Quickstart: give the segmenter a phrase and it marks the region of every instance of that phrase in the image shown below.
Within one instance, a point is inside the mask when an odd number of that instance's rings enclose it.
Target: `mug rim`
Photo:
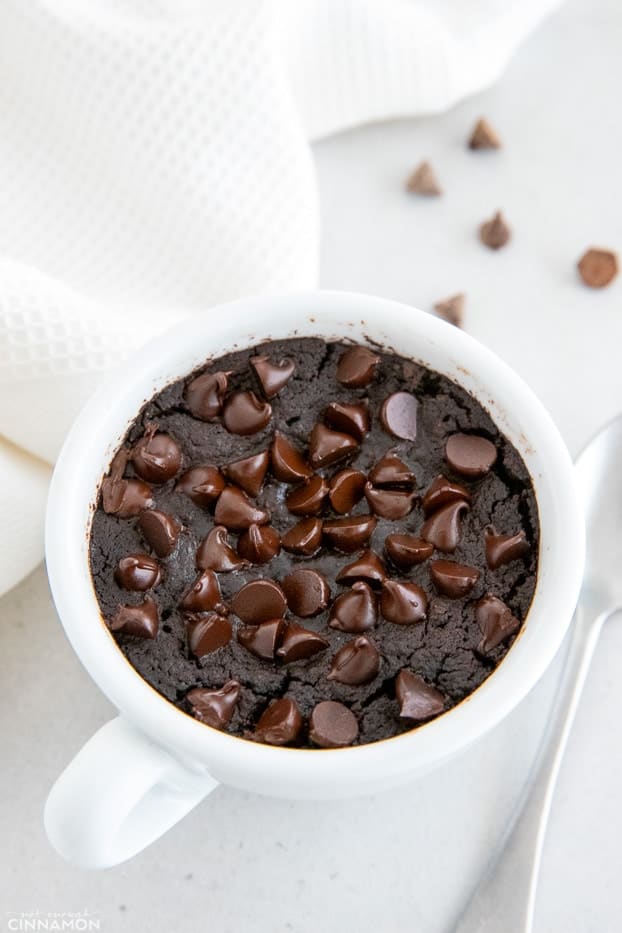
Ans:
[[[269,781],[278,773],[280,785],[289,779],[311,792],[314,785],[345,779],[361,784],[426,770],[452,755],[496,725],[530,691],[554,657],[568,627],[579,594],[584,560],[584,524],[570,456],[550,416],[525,382],[493,352],[462,331],[425,312],[385,298],[341,291],[320,291],[253,297],[213,306],[207,313],[182,320],[132,354],[110,375],[83,408],[67,436],[56,465],[50,489],[46,519],[46,561],[53,598],[69,641],[92,678],[116,708],[158,743],[174,749],[192,765],[206,767],[213,776],[248,789],[256,787],[253,778]],[[208,348],[219,339],[231,350],[290,336],[314,336],[363,342],[382,330],[398,344],[405,330],[442,357],[455,362],[463,378],[450,376],[479,399],[504,435],[503,418],[518,419],[522,428],[520,437],[512,440],[529,468],[530,454],[542,463],[538,477],[530,470],[540,519],[540,551],[535,594],[519,635],[500,664],[474,692],[437,718],[402,734],[363,745],[337,749],[286,748],[252,742],[205,726],[164,698],[129,664],[102,619],[88,564],[90,525],[99,484],[120,441],[142,405],[168,383],[191,372],[200,362],[228,351]],[[85,502],[84,462],[93,466],[99,461],[99,474]],[[131,395],[144,397],[129,416],[119,417],[118,411]],[[178,354],[189,361],[169,377],[164,364]],[[552,496],[551,515],[543,518],[539,490],[546,489]],[[439,367],[387,343],[385,347],[439,371]],[[108,429],[116,414],[124,424],[113,438]]]

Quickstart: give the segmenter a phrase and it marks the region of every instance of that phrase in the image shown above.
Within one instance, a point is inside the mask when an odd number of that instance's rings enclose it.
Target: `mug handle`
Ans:
[[[44,824],[50,842],[64,859],[85,868],[107,868],[129,859],[152,843],[180,820],[206,796],[218,786],[218,782],[204,771],[193,771],[120,716],[104,725],[84,746],[54,784],[45,805]]]

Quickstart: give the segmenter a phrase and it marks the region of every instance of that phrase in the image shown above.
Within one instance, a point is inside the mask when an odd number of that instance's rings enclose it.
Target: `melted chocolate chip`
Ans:
[[[271,419],[272,409],[270,403],[261,401],[252,391],[234,393],[226,399],[223,410],[223,422],[227,430],[231,433],[243,436],[252,435],[265,428]]]
[[[439,593],[453,599],[463,598],[469,594],[479,577],[479,572],[476,568],[446,560],[436,560],[430,562],[429,569],[431,579]]]
[[[338,473],[330,480],[329,489],[329,499],[333,509],[338,513],[343,514],[350,512],[363,496],[366,480],[365,473],[347,468]]]
[[[367,403],[349,404],[334,402],[325,409],[324,418],[327,425],[336,430],[351,436],[361,442],[370,429],[371,421],[369,410]]]
[[[395,454],[395,453],[389,452],[373,466],[369,474],[369,480],[373,486],[395,488],[405,487],[410,489],[414,488],[416,482],[416,478],[405,463]]]
[[[354,346],[342,353],[337,366],[336,377],[341,384],[352,388],[359,388],[367,385],[372,381],[377,367],[380,361],[380,357],[365,347],[361,346]]]
[[[241,488],[252,497],[256,497],[261,490],[266,475],[270,460],[270,451],[266,450],[249,457],[231,463],[223,467],[223,472],[234,484]]]
[[[386,569],[382,560],[372,550],[367,550],[362,553],[358,559],[344,567],[340,570],[336,577],[337,582],[349,584],[359,581],[363,581],[367,582],[371,585],[381,585],[387,577]]]
[[[186,388],[185,399],[189,410],[195,417],[208,422],[214,420],[220,415],[228,384],[229,373],[222,372],[204,374],[192,380]]]
[[[408,625],[423,621],[427,612],[427,597],[425,591],[415,583],[388,579],[383,582],[380,604],[382,616],[388,621],[402,625]]]
[[[514,535],[498,535],[491,525],[485,531],[485,550],[487,563],[490,569],[495,570],[502,566],[527,555],[530,550],[530,546],[522,529]]]
[[[253,737],[257,740],[271,745],[282,746],[294,742],[302,732],[303,720],[296,704],[292,699],[286,697],[271,702],[258,721]]]
[[[114,616],[107,622],[111,631],[148,639],[155,639],[158,633],[159,621],[157,605],[151,596],[147,596],[142,603],[135,605],[120,605]]]
[[[199,612],[213,610],[222,605],[222,599],[218,579],[213,570],[205,569],[197,578],[188,592],[186,593],[181,602],[182,609],[193,612]]]
[[[254,564],[267,564],[271,559],[279,554],[281,545],[280,537],[277,531],[269,525],[261,525],[252,524],[240,537],[238,543],[238,553],[246,560]]]
[[[161,581],[161,570],[158,561],[145,553],[134,553],[120,559],[115,570],[115,579],[119,586],[127,590],[136,591],[145,591],[154,587]]]
[[[127,479],[122,477],[127,461],[127,455],[121,451],[115,458],[111,467],[110,475],[104,478],[101,488],[102,506],[105,512],[123,519],[135,516],[153,505],[153,493],[151,487],[141,479]]]
[[[297,483],[311,476],[313,472],[300,453],[282,433],[276,431],[271,448],[272,473],[280,481],[288,483]]]
[[[332,547],[345,553],[352,553],[358,550],[368,542],[376,526],[376,520],[374,516],[366,514],[328,520],[323,523],[323,537]]]
[[[420,536],[443,552],[453,552],[457,547],[460,536],[460,516],[469,509],[468,503],[463,500],[457,500],[435,511],[424,523],[421,529]]]
[[[244,622],[251,625],[258,625],[263,622],[280,618],[284,615],[287,608],[287,602],[282,589],[275,581],[268,579],[258,579],[245,584],[234,596],[231,603],[232,611]]]
[[[391,520],[398,520],[409,514],[413,507],[416,497],[416,493],[405,490],[393,489],[376,489],[368,482],[365,487],[365,496],[369,506],[376,515]]]
[[[212,611],[206,615],[189,615],[186,627],[189,648],[193,655],[198,658],[212,653],[225,646],[230,642],[232,635],[232,627],[228,618]]]
[[[389,396],[384,402],[381,408],[380,415],[381,422],[386,431],[402,439],[415,441],[417,433],[417,424],[418,402],[414,396],[407,392],[396,392]]]
[[[261,385],[264,396],[268,399],[274,398],[289,381],[293,375],[296,367],[294,361],[290,359],[282,359],[277,363],[272,362],[267,356],[261,355],[250,358],[249,363],[253,368]]]
[[[231,572],[247,566],[247,561],[240,557],[229,543],[227,529],[223,526],[215,526],[199,546],[196,557],[196,564],[199,569],[210,569],[220,573]]]
[[[185,494],[198,506],[206,508],[218,499],[225,487],[225,481],[220,471],[215,466],[205,465],[195,467],[188,470],[181,476],[176,485],[176,490]]]
[[[186,699],[191,707],[194,717],[204,724],[217,729],[224,729],[231,720],[240,695],[241,687],[238,681],[232,679],[228,681],[219,689],[194,688],[186,694]]]
[[[170,435],[163,433],[157,433],[155,429],[147,431],[134,447],[131,454],[131,459],[135,470],[139,477],[152,483],[163,483],[173,478],[179,470],[181,463],[181,451],[179,446]]]
[[[357,441],[349,435],[342,432],[332,430],[322,424],[318,423],[314,427],[311,433],[309,444],[309,455],[310,461],[314,468],[320,468],[331,465],[347,457],[358,449]]]
[[[481,653],[486,654],[493,650],[520,628],[521,623],[512,613],[510,608],[500,599],[491,595],[487,595],[476,603],[475,610],[475,617],[483,636],[477,648]]]
[[[150,546],[159,557],[165,557],[171,554],[175,548],[181,531],[181,524],[174,516],[159,510],[154,509],[140,513],[138,523],[143,535]]]
[[[292,514],[304,516],[316,515],[321,511],[324,500],[328,492],[328,486],[323,477],[317,475],[313,475],[302,485],[289,492],[286,498],[286,504],[288,509]]]
[[[282,547],[289,552],[306,556],[310,556],[316,553],[321,544],[323,524],[321,520],[314,518],[305,518],[288,530],[282,538]]]
[[[234,486],[226,486],[217,502],[214,515],[217,522],[232,530],[243,530],[249,528],[251,524],[265,524],[271,519],[268,512],[254,505],[244,491]]]
[[[368,584],[361,581],[353,582],[351,590],[343,593],[337,597],[331,607],[329,621],[330,627],[342,631],[352,633],[359,633],[373,629],[377,621],[377,611],[376,598]]]
[[[380,655],[375,645],[365,636],[361,635],[338,650],[332,660],[329,672],[327,676],[329,680],[333,680],[348,685],[360,685],[368,683],[377,676],[380,666]]]
[[[358,725],[356,717],[345,705],[335,701],[321,701],[312,711],[309,723],[309,736],[312,742],[321,748],[335,748],[346,747],[353,744],[358,735]]]
[[[288,622],[280,645],[275,654],[285,663],[290,663],[300,660],[308,659],[327,648],[329,644],[323,637],[314,631],[305,628],[294,622]]]
[[[278,646],[281,640],[287,624],[282,617],[264,621],[257,625],[248,625],[238,629],[237,637],[238,641],[243,647],[254,655],[264,660],[273,660]]]
[[[478,435],[454,434],[447,441],[445,455],[450,466],[457,472],[470,478],[479,478],[487,474],[497,459],[497,451],[495,445],[487,439]]]
[[[433,481],[422,499],[422,506],[425,516],[427,517],[441,507],[457,500],[463,500],[469,503],[471,502],[471,496],[468,490],[460,484],[449,481],[442,475],[438,475]]]
[[[444,708],[444,697],[438,690],[428,684],[419,676],[408,670],[404,669],[398,673],[395,683],[395,692],[400,708],[400,717],[418,721],[424,721],[443,712]]]
[[[281,585],[285,594],[289,608],[296,615],[303,618],[312,617],[323,611],[327,607],[330,597],[330,588],[324,576],[315,570],[303,568],[293,571],[281,580]]]
[[[406,534],[389,534],[385,540],[385,551],[395,565],[401,569],[407,570],[414,566],[423,562],[431,556],[434,549],[433,545],[420,538]]]

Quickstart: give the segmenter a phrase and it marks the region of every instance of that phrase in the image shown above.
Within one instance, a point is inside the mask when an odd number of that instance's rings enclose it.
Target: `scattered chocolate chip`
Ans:
[[[252,497],[256,497],[261,490],[270,460],[270,451],[266,450],[249,457],[231,463],[223,467],[223,471],[228,478]]]
[[[475,606],[475,616],[483,637],[478,646],[478,650],[484,654],[490,652],[518,630],[521,624],[519,620],[513,615],[510,608],[500,599],[491,595],[487,595],[478,601]]]
[[[232,635],[232,627],[228,618],[212,611],[206,615],[189,615],[186,627],[189,648],[193,655],[198,658],[214,652],[220,648],[225,646],[230,642]]]
[[[331,662],[330,668],[327,678],[348,685],[360,685],[368,683],[377,676],[380,666],[380,656],[376,647],[365,635],[361,635],[345,645],[337,651]]]
[[[460,536],[460,518],[463,513],[469,510],[469,504],[463,500],[456,500],[437,510],[424,522],[420,532],[421,537],[439,550],[450,553],[456,549]]]
[[[419,676],[408,670],[404,669],[398,673],[395,683],[395,692],[400,708],[400,717],[418,721],[424,721],[443,712],[444,708],[444,697],[437,689],[429,685]]]
[[[241,557],[253,564],[267,564],[271,559],[279,554],[281,545],[279,533],[271,526],[252,524],[240,537],[238,543],[238,552]]]
[[[135,605],[120,605],[116,613],[107,623],[111,631],[143,638],[153,639],[158,635],[159,622],[157,605],[151,596],[147,596],[142,603]]]
[[[281,640],[286,626],[284,618],[276,618],[264,621],[257,625],[248,625],[238,629],[237,636],[238,641],[243,647],[254,655],[264,660],[274,660],[277,647]]]
[[[360,633],[374,628],[377,621],[377,611],[376,598],[368,584],[362,581],[353,582],[351,590],[343,593],[336,598],[331,607],[329,619],[330,627],[342,631],[352,633]]]
[[[194,467],[188,470],[181,476],[176,485],[176,490],[185,494],[198,506],[206,508],[215,502],[225,487],[225,481],[218,468],[208,465]]]
[[[199,546],[196,556],[196,564],[199,569],[210,569],[220,573],[235,571],[247,566],[247,561],[240,557],[229,543],[227,529],[223,526],[215,526]]]
[[[476,435],[470,435],[458,433],[450,436],[447,440],[445,454],[447,460],[452,469],[461,474],[470,478],[479,478],[487,474],[497,459],[497,450],[494,444],[486,438]]]
[[[318,423],[314,427],[311,433],[309,444],[309,459],[314,468],[319,468],[331,465],[345,458],[358,449],[357,441],[349,435],[342,432],[332,430],[322,424]]]
[[[268,579],[258,579],[245,584],[234,596],[231,603],[231,607],[234,613],[244,622],[251,625],[258,625],[263,622],[280,618],[284,615],[287,608],[287,602],[282,589],[275,581]]]
[[[482,223],[479,229],[479,234],[481,242],[486,246],[493,250],[497,250],[506,245],[509,240],[511,235],[511,231],[500,211],[497,211],[490,220]]]
[[[485,530],[485,550],[487,563],[490,569],[495,570],[502,566],[527,555],[531,548],[522,529],[514,535],[499,535],[491,525]]]
[[[365,581],[372,585],[381,585],[387,577],[386,569],[382,560],[372,550],[365,550],[358,559],[347,565],[340,570],[336,577],[336,581],[349,584],[359,581]]]
[[[358,550],[368,542],[376,526],[377,521],[374,516],[366,514],[327,520],[323,523],[323,537],[332,547],[345,553],[352,553]]]
[[[375,489],[369,481],[365,487],[365,496],[369,506],[376,515],[391,520],[403,519],[412,510],[417,493],[401,489]]]
[[[325,408],[324,419],[327,425],[336,430],[351,436],[361,443],[371,426],[371,418],[367,402],[353,403],[349,404],[333,402]]]
[[[204,374],[192,380],[186,388],[185,395],[186,404],[193,415],[203,421],[212,421],[220,415],[228,385],[228,377],[231,373],[221,372]]]
[[[295,615],[304,618],[315,616],[327,607],[330,597],[330,588],[324,576],[317,571],[312,569],[303,568],[291,572],[281,580],[281,585],[286,597],[289,608]]]
[[[496,132],[485,118],[481,118],[477,120],[470,137],[468,143],[469,148],[473,150],[492,149],[499,149],[501,146],[501,140]]]
[[[311,556],[318,550],[321,544],[322,534],[322,521],[315,518],[305,518],[288,530],[282,538],[282,547],[289,552],[306,556]]]
[[[165,557],[171,554],[175,548],[181,531],[181,523],[173,516],[160,510],[153,509],[141,513],[138,522],[141,532],[150,546],[159,557]]]
[[[416,482],[416,478],[407,465],[394,453],[394,452],[389,451],[373,466],[369,474],[369,480],[375,486],[393,488],[413,488]]]
[[[297,705],[292,699],[286,697],[271,702],[258,721],[253,737],[257,740],[271,745],[282,746],[294,742],[300,734],[303,724],[303,720]]]
[[[261,385],[264,396],[268,399],[275,397],[288,382],[293,375],[296,367],[294,361],[290,359],[283,359],[276,363],[272,362],[267,356],[261,355],[250,358],[249,363],[253,368]]]
[[[286,504],[289,511],[293,514],[303,516],[317,515],[321,511],[324,500],[328,492],[328,486],[324,478],[319,475],[312,475],[304,484],[297,487],[287,494],[286,500]]]
[[[386,398],[381,408],[380,419],[386,431],[402,439],[415,441],[417,432],[417,420],[418,402],[414,395],[407,392],[395,392]]]
[[[325,650],[329,645],[328,641],[316,632],[305,628],[294,622],[288,622],[280,645],[275,654],[285,663],[290,663],[311,658],[318,653]]]
[[[241,685],[234,679],[228,681],[219,689],[194,688],[186,694],[186,699],[190,704],[194,717],[203,723],[213,728],[224,729],[231,720],[240,695]]]
[[[618,259],[615,252],[605,249],[591,248],[586,251],[577,264],[581,278],[586,285],[593,288],[600,288],[608,286],[618,273]]]
[[[439,593],[453,599],[462,598],[468,595],[479,578],[479,572],[476,568],[446,560],[435,560],[430,562],[429,569],[431,579]]]
[[[153,505],[153,493],[151,487],[140,479],[127,479],[122,476],[127,462],[127,454],[122,450],[115,457],[111,466],[110,475],[104,478],[101,488],[102,504],[103,509],[107,514],[111,514],[123,519],[136,516]]]
[[[433,481],[422,499],[422,507],[426,517],[436,510],[449,503],[458,500],[463,500],[469,503],[471,502],[471,496],[468,490],[460,484],[451,482],[442,475],[438,475]]]
[[[222,600],[218,578],[212,569],[205,569],[197,578],[188,592],[186,593],[181,602],[182,609],[193,612],[199,612],[213,610],[222,605]]]
[[[288,483],[297,483],[312,476],[313,472],[300,453],[282,433],[276,431],[271,447],[272,473],[278,480]]]
[[[365,473],[347,468],[337,473],[330,481],[329,488],[329,499],[333,509],[340,514],[348,513],[360,500],[363,496],[366,480]]]
[[[272,413],[271,404],[261,401],[252,391],[236,392],[226,399],[223,409],[223,422],[227,430],[231,433],[243,436],[252,435],[265,428],[269,423]]]
[[[338,362],[336,374],[337,381],[348,387],[359,388],[368,385],[372,380],[380,360],[379,356],[363,346],[353,346],[342,354]]]
[[[380,602],[382,616],[388,621],[407,626],[424,620],[426,615],[428,602],[425,591],[415,583],[390,579],[386,579],[383,584]]]
[[[436,174],[429,161],[423,160],[415,169],[409,177],[406,184],[407,191],[417,194],[427,196],[438,196],[442,194],[442,190],[438,181]]]
[[[462,327],[464,317],[465,297],[465,293],[458,293],[448,298],[440,301],[434,304],[434,309],[439,317],[456,327]]]
[[[433,545],[422,539],[411,535],[397,533],[388,535],[385,540],[385,551],[396,566],[405,570],[423,562],[432,555],[434,549]]]
[[[311,714],[309,725],[309,736],[312,742],[321,748],[338,748],[352,745],[358,735],[358,721],[350,709],[341,703],[334,701],[322,701],[316,705]]]
[[[117,584],[124,589],[134,591],[145,591],[154,587],[161,581],[161,570],[158,561],[145,553],[134,553],[120,559],[114,573]]]
[[[174,439],[166,433],[158,433],[153,425],[136,444],[131,453],[131,459],[135,470],[139,477],[151,483],[163,483],[173,478],[179,470],[181,463],[181,449]]]
[[[270,519],[269,513],[265,510],[255,506],[244,491],[234,486],[226,486],[218,499],[214,515],[217,522],[232,530],[245,530],[252,524],[266,524]]]

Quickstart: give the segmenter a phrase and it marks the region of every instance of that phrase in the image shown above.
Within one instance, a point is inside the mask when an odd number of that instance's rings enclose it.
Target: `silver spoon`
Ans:
[[[551,718],[524,802],[507,837],[507,841],[479,884],[454,929],[454,933],[532,933],[538,878],[547,825],[556,784],[567,742],[591,661],[603,623],[622,607],[622,535],[620,531],[622,516],[622,416],[618,416],[599,431],[586,446],[576,461],[576,472],[585,510],[587,534],[587,557],[584,581],[570,635],[566,658]]]

